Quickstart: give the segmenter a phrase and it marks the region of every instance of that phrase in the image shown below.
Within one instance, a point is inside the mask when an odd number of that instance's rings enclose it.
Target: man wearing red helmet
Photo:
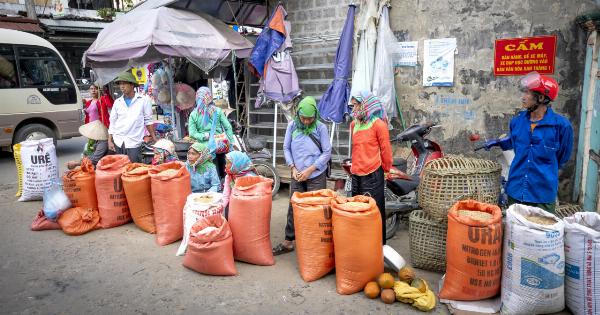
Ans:
[[[506,188],[509,204],[517,203],[535,206],[554,213],[558,186],[558,171],[570,158],[573,142],[573,130],[569,121],[552,110],[550,103],[556,99],[559,88],[557,82],[552,78],[532,71],[520,80],[521,102],[524,110],[510,121],[510,135],[499,144],[503,150],[513,149],[515,153],[510,169]]]

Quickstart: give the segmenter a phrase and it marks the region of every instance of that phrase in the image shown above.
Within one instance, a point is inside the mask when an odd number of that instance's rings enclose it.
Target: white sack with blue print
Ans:
[[[574,315],[600,314],[600,214],[591,212],[578,212],[571,216],[564,218],[565,226],[565,257],[566,255],[565,286],[566,304]]]
[[[564,291],[565,262],[564,243],[564,222],[554,215],[539,208],[514,203],[507,211],[503,256],[503,271],[501,288],[502,300],[502,314],[544,314],[558,312],[564,309],[565,302]]]
[[[45,190],[49,188],[52,183],[58,181],[58,163],[55,146],[52,137],[39,140],[26,140],[13,146],[13,151],[17,169],[18,177],[18,190],[16,195],[20,201],[42,200]]]

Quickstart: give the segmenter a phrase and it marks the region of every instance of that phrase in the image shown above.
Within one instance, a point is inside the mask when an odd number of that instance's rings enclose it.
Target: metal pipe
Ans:
[[[277,135],[277,121],[278,107],[278,103],[280,102],[274,102],[274,122],[273,145],[273,154],[272,161],[273,167],[277,168],[276,167],[276,147],[277,143],[276,139]]]
[[[589,155],[591,131],[592,118],[594,107],[594,95],[596,83],[596,74],[598,71],[598,58],[599,54],[598,49],[597,34],[596,30],[591,34],[591,38],[594,42],[594,48],[592,60],[591,70],[589,74],[591,78],[589,86],[587,93],[587,102],[585,112],[586,117],[584,126],[583,149],[582,147],[583,159],[581,183],[581,188],[580,201],[585,204],[586,194],[586,186],[588,166],[590,160]]]

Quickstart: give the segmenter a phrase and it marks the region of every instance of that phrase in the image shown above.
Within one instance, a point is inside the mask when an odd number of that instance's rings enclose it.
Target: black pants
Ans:
[[[382,238],[384,246],[386,243],[386,225],[385,202],[385,181],[383,168],[380,168],[370,174],[362,176],[356,175],[352,175],[352,196],[361,195],[370,195],[375,201],[380,212],[382,221]]]
[[[122,146],[119,146],[115,144],[115,153],[118,154],[123,154],[128,156],[131,163],[137,163],[141,162],[141,156],[140,158],[141,152],[141,146],[136,148],[125,148],[125,144],[123,142]]]
[[[292,177],[290,185],[290,198],[294,192],[303,192],[314,191],[326,188],[326,172],[324,172],[316,177],[303,182],[298,182]],[[293,209],[291,201],[290,201],[288,209],[287,218],[287,223],[285,229],[285,240],[291,241],[295,240],[295,233],[294,222]]]
[[[223,181],[225,177],[225,173],[226,157],[225,159],[226,154],[222,153],[224,154],[216,154],[216,156],[214,160],[213,161],[216,167],[220,180]]]

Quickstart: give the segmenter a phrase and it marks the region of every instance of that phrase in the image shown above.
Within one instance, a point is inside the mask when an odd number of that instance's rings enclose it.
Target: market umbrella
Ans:
[[[376,48],[377,32],[375,24],[377,17],[377,1],[363,1],[361,8],[359,26],[359,31],[361,36],[356,60],[355,71],[352,80],[351,95],[356,95],[362,90],[372,91],[372,84],[374,68],[375,50]]]
[[[333,121],[335,123],[340,123],[344,120],[344,115],[349,112],[348,105],[350,94],[350,87],[348,81],[352,67],[352,54],[354,25],[355,5],[351,4],[349,7],[345,24],[338,44],[334,65],[334,79],[320,100],[318,106],[321,117],[325,120]]]
[[[398,41],[390,28],[389,19],[389,9],[387,5],[382,8],[380,20],[379,19],[377,44],[374,67],[373,80],[372,86],[373,94],[379,98],[385,108],[387,115],[390,119],[397,116],[396,97],[394,82],[394,68],[389,47]]]
[[[97,83],[105,84],[115,78],[117,74],[129,68],[156,62],[168,57],[185,57],[202,70],[208,72],[233,52],[239,57],[246,58],[252,49],[253,44],[219,20],[205,14],[186,11],[165,7],[158,7],[153,9],[143,10],[134,10],[118,18],[103,29],[90,47],[83,55],[84,66],[91,66],[98,77]]]

